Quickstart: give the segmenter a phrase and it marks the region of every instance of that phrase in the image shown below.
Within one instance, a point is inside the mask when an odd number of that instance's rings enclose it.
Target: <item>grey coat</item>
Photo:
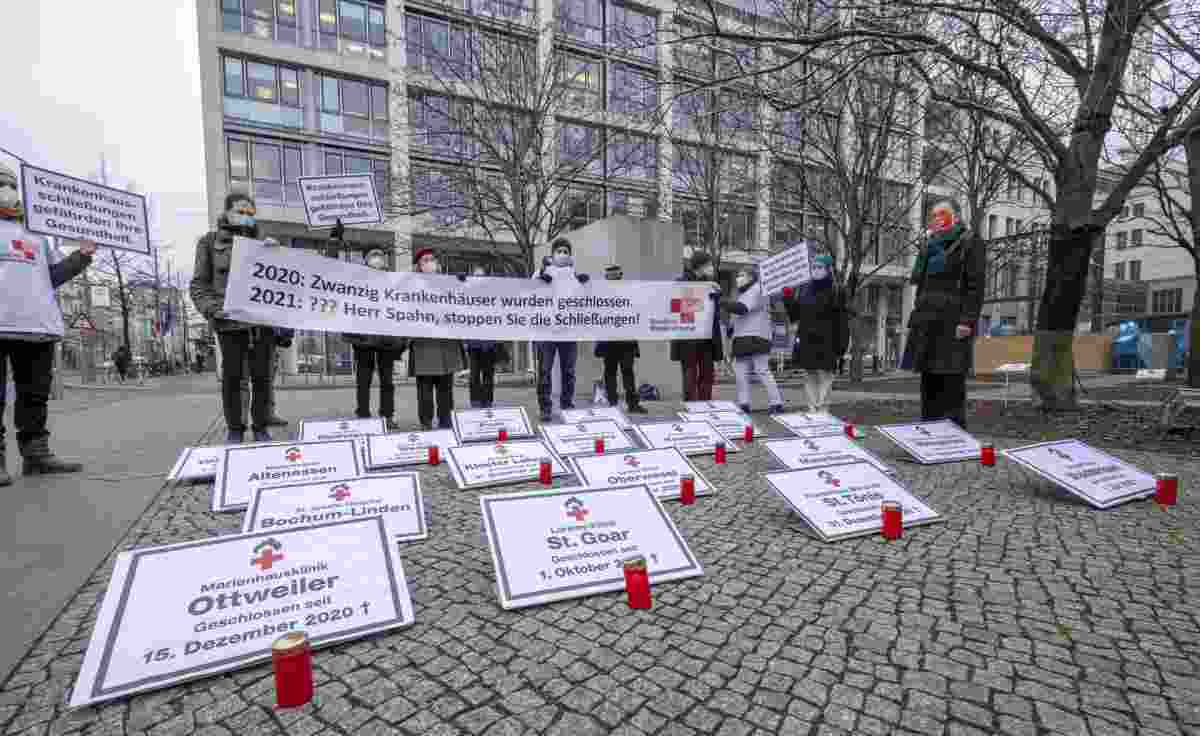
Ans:
[[[214,316],[223,309],[229,274],[234,233],[222,227],[204,236],[197,242],[193,275],[190,285],[190,295],[196,308],[211,324],[214,332],[227,332],[251,329],[252,325]]]
[[[965,374],[971,371],[973,359],[973,341],[970,337],[962,339],[956,337],[956,327],[960,325],[976,326],[982,310],[986,272],[985,243],[965,233],[960,239],[947,248],[945,270],[940,274],[923,273],[914,275],[918,289],[913,310],[908,323],[909,331],[903,367],[919,373],[946,374]]]
[[[462,342],[457,340],[426,338],[414,338],[409,345],[409,376],[441,376],[454,373],[465,368]]]

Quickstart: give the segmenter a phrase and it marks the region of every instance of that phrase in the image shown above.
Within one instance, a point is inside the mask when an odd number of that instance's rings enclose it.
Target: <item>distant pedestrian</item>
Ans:
[[[724,361],[724,355],[719,310],[714,307],[712,311],[711,334],[708,338],[675,340],[670,345],[670,359],[681,363],[684,401],[712,401],[716,363]],[[697,251],[691,257],[679,282],[715,282],[717,278],[712,258],[708,253]],[[721,293],[718,285],[708,295],[715,305],[720,298]]]
[[[132,360],[132,356],[128,346],[123,344],[115,352],[112,359],[121,383],[125,383]]]
[[[843,298],[835,287],[832,270],[832,259],[827,253],[814,256],[811,281],[799,287],[790,299],[785,300],[786,311],[795,328],[792,367],[805,370],[804,386],[808,413],[827,413],[829,399],[839,358],[846,352],[849,342],[849,321]]]
[[[758,382],[764,386],[768,394],[769,412],[773,414],[783,413],[783,397],[770,371],[769,363],[773,326],[768,300],[758,280],[757,269],[753,266],[743,266],[736,275],[736,293],[734,297],[722,301],[721,307],[732,314],[731,323],[732,344],[730,349],[733,356],[738,406],[745,412],[751,411],[751,383]]]
[[[435,401],[439,428],[448,429],[452,427],[454,374],[464,368],[462,341],[442,338],[415,338],[410,341],[409,354],[409,373],[417,379],[418,417],[422,429],[432,429],[435,412]],[[440,273],[441,267],[433,249],[421,248],[414,253],[414,264],[419,273],[427,275]],[[459,279],[466,280],[464,274]]]
[[[356,382],[356,408],[355,415],[359,418],[371,418],[371,386],[375,373],[379,378],[379,416],[384,418],[388,432],[399,429],[394,417],[395,407],[394,363],[400,357],[408,342],[402,338],[379,335],[366,335],[345,333],[344,337],[351,346],[353,351]],[[378,270],[390,270],[390,259],[382,249],[373,249],[366,256],[367,267]]]
[[[543,341],[535,343],[538,366],[538,397],[541,422],[549,422],[553,417],[552,394],[552,370],[557,356],[560,374],[560,406],[564,411],[574,408],[578,343],[574,341]],[[567,281],[575,281],[585,285],[590,279],[589,274],[578,274],[575,269],[572,244],[567,238],[559,237],[551,245],[551,255],[544,258],[540,270],[533,276],[546,284]]]
[[[490,340],[467,340],[465,344],[468,356],[469,368],[470,404],[472,408],[491,408],[494,403],[495,376],[497,364],[507,355],[503,343]],[[489,275],[483,266],[476,266],[473,270],[472,276],[482,277]]]
[[[593,354],[603,360],[605,393],[609,406],[618,406],[617,375],[619,369],[621,375],[628,413],[643,414],[648,412],[641,404],[634,372],[635,360],[641,356],[637,341],[601,341],[596,344]],[[610,265],[605,270],[605,279],[611,281],[623,280],[623,269],[618,265]]]

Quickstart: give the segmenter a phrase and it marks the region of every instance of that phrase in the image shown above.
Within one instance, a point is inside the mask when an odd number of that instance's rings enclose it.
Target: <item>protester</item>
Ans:
[[[795,327],[792,367],[805,370],[804,384],[808,413],[827,413],[829,396],[832,388],[838,360],[847,350],[849,342],[849,321],[843,298],[834,287],[832,269],[832,258],[826,254],[815,255],[812,267],[812,279],[797,290],[792,298],[785,300],[785,307],[789,318]]]
[[[732,336],[731,350],[733,354],[738,406],[745,412],[751,411],[751,383],[757,381],[765,386],[768,396],[770,414],[783,413],[783,398],[770,370],[769,361],[771,348],[772,322],[768,299],[758,281],[757,269],[753,266],[744,266],[738,272],[735,280],[737,292],[736,298],[723,300],[721,307],[732,314],[730,331]]]
[[[121,383],[126,383],[128,372],[132,360],[132,356],[128,346],[122,343],[114,353],[112,359]]]
[[[0,164],[0,486],[10,486],[13,480],[7,470],[5,411],[7,399],[7,367],[11,363],[15,390],[13,419],[25,475],[80,472],[82,464],[62,461],[51,452],[49,445],[48,406],[54,374],[54,345],[63,338],[64,325],[61,311],[54,294],[55,289],[84,271],[91,263],[96,247],[92,241],[81,241],[76,252],[65,258],[44,238],[25,229],[17,178],[12,169]]]
[[[714,308],[713,312],[710,337],[701,339],[673,341],[670,348],[670,357],[672,361],[680,362],[683,375],[684,401],[712,401],[715,379],[715,364],[724,359],[719,310]],[[691,257],[680,280],[684,282],[715,282],[716,274],[711,255],[697,250]],[[716,304],[722,294],[717,286],[709,293],[709,298]]]
[[[408,343],[402,338],[379,335],[367,335],[344,333],[344,338],[351,345],[354,359],[356,386],[356,416],[360,418],[371,418],[371,385],[376,371],[379,377],[379,416],[385,419],[385,425],[390,432],[399,429],[394,419],[395,407],[394,397],[395,391],[393,373],[395,360],[399,358]],[[380,249],[372,249],[366,256],[367,267],[377,270],[389,270],[390,263],[387,253]]]
[[[546,422],[552,420],[552,368],[557,354],[561,380],[560,407],[564,410],[573,409],[576,381],[577,341],[549,341],[536,343],[538,366],[538,393],[541,421]],[[543,259],[541,267],[534,277],[549,285],[557,280],[575,279],[581,284],[586,284],[590,279],[589,275],[575,273],[572,244],[565,238],[559,237],[551,245],[551,255]]]
[[[966,376],[972,365],[972,336],[981,313],[986,272],[986,256],[983,243],[968,231],[960,206],[955,200],[942,200],[932,207],[928,218],[929,240],[919,254],[911,274],[911,282],[917,286],[916,300],[908,322],[909,336],[901,368],[921,373],[921,411],[923,420],[950,419],[965,429]]]
[[[286,426],[290,423],[277,414],[277,404],[276,400],[278,379],[282,357],[281,350],[291,348],[294,342],[295,330],[286,328],[275,328],[274,333],[275,347],[271,378],[268,389],[268,426]]]
[[[489,340],[467,340],[466,345],[469,360],[470,378],[470,404],[472,408],[491,408],[494,403],[494,389],[496,365],[507,357],[503,343]],[[473,276],[488,276],[487,270],[481,266],[476,266],[473,271]]]
[[[618,368],[620,370],[628,413],[643,414],[648,412],[641,404],[634,373],[634,362],[641,355],[637,341],[604,341],[597,342],[594,352],[595,356],[603,360],[604,368],[604,382],[607,401],[610,406],[618,406],[617,377]],[[605,280],[616,281],[623,279],[623,271],[619,265],[611,265],[605,268]]]
[[[454,374],[464,366],[462,341],[436,338],[413,338],[410,343],[409,372],[417,380],[418,406],[418,416],[421,427],[426,430],[431,429],[436,406],[439,428],[448,429],[452,427],[452,414],[454,406],[453,391]],[[432,248],[421,248],[414,253],[414,264],[420,273],[431,275],[439,273],[440,265]],[[459,280],[466,279],[463,274]]]

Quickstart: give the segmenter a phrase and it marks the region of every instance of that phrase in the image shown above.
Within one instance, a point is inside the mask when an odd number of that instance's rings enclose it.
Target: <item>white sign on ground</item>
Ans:
[[[644,445],[649,449],[676,448],[686,455],[701,455],[714,453],[716,444],[721,441],[726,443],[727,452],[738,452],[737,443],[730,442],[710,423],[703,421],[681,422],[663,422],[639,424],[634,426],[634,431],[641,439]]]
[[[905,424],[881,425],[876,428],[888,439],[907,452],[920,464],[934,464],[974,460],[978,460],[981,453],[981,443],[951,420],[946,419],[934,421]]]
[[[637,556],[645,557],[651,584],[703,575],[702,567],[654,494],[644,485],[600,489],[580,488],[557,491],[484,496],[480,499],[484,526],[496,572],[498,597],[503,608],[511,609],[625,589],[622,560]]]
[[[716,412],[677,412],[679,418],[686,422],[700,421],[709,423],[728,440],[742,440],[744,436],[744,430],[747,425],[754,426],[754,437],[760,437],[766,435],[762,429],[754,425],[752,418],[742,412],[714,411]]]
[[[941,516],[911,494],[900,482],[869,462],[855,462],[764,474],[773,490],[783,498],[825,542],[879,532],[882,526],[882,502],[891,501],[901,504],[905,528],[944,520]]]
[[[584,485],[594,488],[643,484],[648,486],[659,500],[677,499],[680,495],[680,476],[686,474],[693,475],[696,496],[712,494],[716,489],[690,462],[677,448],[641,450],[621,454],[584,456],[569,459]]]
[[[447,452],[447,460],[453,477],[460,490],[534,481],[539,478],[541,458],[550,458],[552,465],[552,475],[556,477],[570,475],[571,471],[562,460],[541,440],[524,440],[513,442],[465,445],[449,448]]]
[[[758,268],[763,291],[770,296],[781,293],[784,288],[806,284],[812,279],[811,270],[810,249],[807,241],[802,240],[788,248],[759,262]]]
[[[569,424],[600,419],[609,419],[616,422],[622,429],[629,430],[633,425],[627,415],[620,409],[616,407],[605,407],[597,406],[579,409],[565,409],[561,411],[562,421]]]
[[[763,444],[772,455],[787,468],[798,469],[849,462],[864,461],[871,463],[885,472],[893,475],[895,471],[876,455],[858,443],[841,434],[769,441]]]
[[[343,439],[313,442],[275,443],[226,447],[216,471],[211,508],[217,512],[242,510],[248,503],[255,489],[265,486],[304,482],[314,483],[360,475],[360,464],[355,439]]]
[[[412,624],[413,610],[399,553],[380,516],[279,531],[231,535],[119,553],[70,701],[71,709],[269,661],[273,640],[294,630],[306,632],[314,648]]]
[[[201,446],[184,448],[167,477],[167,481],[187,481],[210,480],[215,477],[217,467],[225,449],[230,446],[218,445],[216,446]]]
[[[451,430],[432,430],[430,431],[372,435],[365,438],[364,447],[365,466],[369,471],[428,463],[428,447],[437,446],[443,454],[450,448],[461,445],[456,434]]]
[[[772,418],[798,437],[817,437],[840,433],[844,433],[846,423],[841,418],[828,414],[790,413],[772,416]]]
[[[298,184],[307,222],[310,227],[321,228],[334,226],[339,218],[345,226],[383,223],[383,218],[375,186],[374,176],[369,173],[299,177]]]
[[[499,431],[503,429],[507,431],[509,439],[518,439],[532,437],[534,433],[526,411],[523,407],[501,407],[484,409],[454,410],[452,417],[453,427],[462,443],[497,440]]]
[[[605,453],[620,452],[636,448],[635,443],[616,422],[609,420],[593,420],[591,421],[568,424],[543,424],[540,428],[543,435],[555,452],[563,456],[595,454],[595,440],[602,437],[605,442]]]
[[[714,400],[708,401],[700,401],[684,402],[684,410],[691,413],[722,412],[742,412],[741,408],[734,401]]]
[[[252,497],[243,520],[243,532],[261,531],[268,532],[322,523],[374,516],[382,516],[389,535],[398,541],[413,541],[427,538],[426,513],[417,473],[409,472],[373,475],[327,482],[264,487],[258,489]]]
[[[145,199],[142,195],[94,183],[52,171],[21,164],[23,204],[26,228],[32,232],[74,240],[89,240],[103,246],[150,255],[148,217]]]
[[[1056,485],[1081,498],[1096,508],[1105,509],[1133,499],[1148,497],[1154,494],[1156,485],[1154,476],[1078,440],[1070,439],[1030,445],[1001,451],[1003,455]]]
[[[299,437],[301,441],[314,441],[338,439],[355,438],[371,435],[386,434],[385,418],[379,417],[373,418],[353,418],[329,420],[300,420]]]

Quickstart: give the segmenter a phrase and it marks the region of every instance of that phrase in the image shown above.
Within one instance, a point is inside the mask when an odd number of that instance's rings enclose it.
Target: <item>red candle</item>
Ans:
[[[981,448],[981,453],[980,457],[981,465],[988,467],[993,467],[996,462],[996,456],[994,447],[991,445],[983,445]]]
[[[307,635],[303,632],[291,632],[275,640],[272,646],[272,656],[278,708],[298,707],[310,702],[313,696],[313,678],[311,650]]]
[[[628,559],[624,563],[624,571],[628,604],[630,608],[639,609],[651,609],[651,594],[645,558],[640,557]]]
[[[508,433],[506,429],[500,429],[498,433],[498,442],[504,442],[508,440]]]
[[[899,503],[888,501],[883,503],[881,508],[882,514],[882,535],[884,539],[891,540],[895,540],[901,538],[902,534],[902,509]]]
[[[440,447],[432,444],[428,449],[428,463],[431,465],[436,466],[440,464]]]
[[[716,464],[726,464],[726,446],[724,442],[717,442],[715,446],[715,460]]]
[[[747,424],[744,429],[743,436],[743,440],[748,443],[754,442],[754,428],[752,424]]]
[[[542,458],[540,462],[539,471],[539,481],[544,485],[550,485],[553,479],[552,464],[550,458]]]
[[[790,298],[794,295],[794,290],[790,287],[783,287],[783,296],[786,298]]]
[[[854,439],[857,437],[857,430],[854,424],[846,424],[844,429],[847,437]]]
[[[680,475],[680,502],[684,505],[693,505],[696,499],[695,490],[695,481],[693,476],[689,474]]]
[[[1160,473],[1155,475],[1156,481],[1156,491],[1154,501],[1162,506],[1173,506],[1177,504],[1178,482],[1178,476],[1174,474]]]
[[[605,454],[605,441],[603,437],[596,437],[594,445],[596,454]]]

